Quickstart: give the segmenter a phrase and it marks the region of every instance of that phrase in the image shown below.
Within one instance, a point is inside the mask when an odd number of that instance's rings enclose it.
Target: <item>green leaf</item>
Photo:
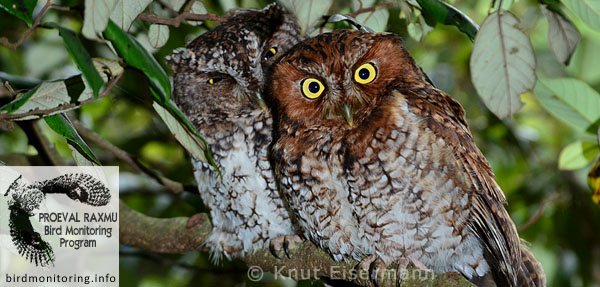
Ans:
[[[116,24],[124,31],[128,31],[131,25],[138,15],[143,12],[146,8],[153,0],[117,0],[117,3],[112,11],[112,13],[109,18]]]
[[[150,79],[151,85],[157,92],[155,94],[159,103],[166,103],[170,99],[171,93],[171,87],[169,79],[166,73],[153,56],[147,51],[130,35],[124,32],[110,20],[104,35],[113,43],[115,49],[127,64],[140,70]]]
[[[534,88],[536,80],[535,69],[536,65],[535,58],[529,37],[518,28],[519,22],[514,15],[506,11],[502,12],[498,11],[487,16],[476,37],[470,59],[471,78],[476,90],[488,108],[499,118],[504,118],[517,112],[523,105],[520,99],[520,95]]]
[[[193,4],[190,12],[194,14],[205,14],[208,12],[203,3],[198,1],[195,1],[194,4]],[[202,24],[202,21],[193,21],[187,20],[186,23],[192,26],[197,26]]]
[[[86,38],[94,40],[99,40],[102,33],[106,28],[109,21],[110,16],[118,0],[86,0],[85,3],[84,18],[82,30],[82,33]]]
[[[540,78],[536,86],[534,91],[543,106],[552,114],[559,119],[577,129],[582,131],[586,129],[600,118],[600,94],[584,82],[577,79],[567,78],[556,78],[554,79]]]
[[[1,108],[0,110],[5,110],[12,114],[20,114],[36,110],[47,110],[76,101],[83,90],[83,84],[80,76],[78,75],[64,81],[62,80],[57,81],[45,82],[27,92]],[[27,120],[42,117],[42,115],[32,115],[20,118],[17,120]],[[54,112],[54,113],[64,112],[64,110]],[[46,114],[46,116],[51,114]]]
[[[302,30],[302,34],[305,35],[309,29],[315,25],[322,17],[327,14],[334,0],[304,0],[300,1],[296,0],[280,0],[279,2],[289,11],[295,15]]]
[[[81,71],[87,82],[92,89],[94,98],[98,96],[99,92],[103,85],[103,81],[100,75],[94,66],[92,59],[83,45],[77,36],[73,31],[57,25],[53,25],[59,29],[59,35],[62,37],[68,52],[71,56],[79,69]]]
[[[151,46],[155,48],[159,48],[166,44],[169,38],[169,27],[166,25],[152,24],[149,28],[148,36]]]
[[[585,23],[590,27],[599,31],[600,31],[600,0],[563,0],[562,2],[571,10]]]
[[[580,169],[586,166],[593,161],[600,151],[598,143],[593,142],[581,141],[577,141],[566,146],[561,152],[559,156],[559,169],[564,170],[575,170]]]
[[[10,114],[20,114],[36,110],[49,110],[70,103],[74,103],[84,101],[94,97],[94,92],[87,81],[83,81],[81,75],[77,75],[70,78],[63,80],[43,82],[33,88],[2,107],[0,107],[0,111],[6,111]],[[124,71],[117,61],[100,58],[93,58],[92,65],[100,77],[101,81],[107,81],[117,76]],[[69,109],[63,109],[62,110],[42,115],[32,115],[16,119],[19,120],[27,120],[51,115],[69,110]],[[76,107],[69,108],[74,110]]]
[[[378,9],[378,10],[362,13],[356,16],[356,20],[362,23],[376,32],[381,32],[385,31],[389,17],[389,11],[386,9]],[[353,11],[357,11],[359,9],[372,7],[375,2],[374,0],[353,0],[351,6]]]
[[[33,11],[38,1],[39,0],[0,0],[0,6],[5,10],[11,14],[26,22],[30,26],[32,25],[33,19],[32,17]]]
[[[160,2],[167,6],[176,11],[179,11],[183,5],[184,3],[185,5],[186,0],[160,0]],[[229,9],[225,9],[223,10],[227,10]]]
[[[206,145],[203,140],[190,131],[183,125],[166,109],[156,102],[153,102],[153,107],[157,113],[169,129],[174,136],[180,143],[195,159],[206,162],[205,152],[206,148]]]
[[[549,23],[548,38],[550,46],[554,54],[558,61],[568,66],[568,64],[572,55],[581,39],[580,33],[574,25],[566,18],[559,13],[549,10],[545,5],[541,5],[543,11]]]
[[[473,41],[479,29],[479,27],[473,20],[456,8],[440,0],[417,0],[422,9],[422,13],[425,19],[430,26],[435,26],[436,23],[441,23],[447,25],[453,25],[468,36],[471,41]]]
[[[352,25],[359,30],[371,33],[375,32],[375,31],[361,22],[354,18],[346,15],[338,14],[334,14],[327,18],[326,22],[329,23],[335,23],[343,21],[347,22]],[[308,33],[312,35],[313,30]],[[324,22],[323,25],[325,24]]]
[[[53,129],[57,133],[64,137],[70,145],[74,148],[89,160],[96,164],[101,165],[99,161],[96,158],[92,151],[82,138],[79,135],[73,126],[66,114],[62,113],[54,116],[46,117],[45,120],[49,127]]]

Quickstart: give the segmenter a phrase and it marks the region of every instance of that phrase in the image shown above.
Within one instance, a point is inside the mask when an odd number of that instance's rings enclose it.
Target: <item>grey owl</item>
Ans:
[[[499,286],[544,286],[545,282],[543,271],[533,256],[521,247],[515,226],[504,207],[505,198],[486,159],[474,143],[461,106],[448,95],[429,84],[411,56],[403,47],[401,39],[393,34],[339,30],[304,41],[291,50],[274,69],[271,92],[276,106],[278,122],[273,153],[285,195],[307,237],[338,260],[355,259],[361,261],[360,269],[376,270],[371,279],[377,280],[385,266],[396,264],[403,270],[410,263],[437,273],[457,272],[481,286],[493,282]]]
[[[201,197],[210,210],[213,225],[213,229],[205,241],[214,261],[218,262],[223,254],[226,258],[241,257],[277,239],[297,233],[284,203],[280,197],[269,159],[269,147],[272,137],[272,117],[265,105],[262,93],[266,77],[273,62],[277,61],[281,55],[299,41],[300,29],[294,17],[277,4],[272,4],[261,10],[253,9],[235,10],[228,20],[213,30],[202,34],[183,49],[177,50],[166,59],[174,72],[174,100],[193,124],[206,138],[210,151],[222,174],[222,180],[216,170],[206,163],[192,159]]]

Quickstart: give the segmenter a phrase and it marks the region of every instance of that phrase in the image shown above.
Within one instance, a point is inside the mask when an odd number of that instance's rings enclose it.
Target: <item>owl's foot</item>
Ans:
[[[277,259],[281,259],[278,254],[283,249],[287,257],[290,259],[289,250],[294,248],[297,244],[302,242],[305,240],[299,235],[295,234],[293,235],[284,235],[276,237],[270,240],[270,244],[269,248],[271,252]]]
[[[432,272],[420,261],[409,257],[400,259],[389,265],[384,262],[381,258],[374,254],[372,254],[361,261],[356,268],[359,278],[364,278],[367,273],[372,286],[379,287],[388,286],[392,287],[401,286],[402,280],[403,277],[408,274],[408,267],[413,266],[423,271]],[[389,267],[396,265],[396,269],[389,269]]]
[[[390,275],[387,269],[387,265],[383,262],[379,256],[373,254],[361,260],[359,264],[357,265],[356,270],[359,278],[364,279],[368,279],[367,285],[378,287],[383,286],[389,286],[388,282],[394,282],[394,280],[390,280],[385,277]]]
[[[410,274],[408,268],[412,266],[418,269],[412,271],[421,272],[433,272],[423,264],[420,260],[409,257],[405,257],[400,259],[395,262],[397,265],[395,274],[397,278],[398,286],[401,286],[402,278]],[[419,274],[418,276],[419,278],[424,277]]]

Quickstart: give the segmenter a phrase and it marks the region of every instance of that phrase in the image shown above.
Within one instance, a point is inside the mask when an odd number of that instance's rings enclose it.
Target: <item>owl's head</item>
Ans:
[[[264,75],[274,61],[279,59],[281,55],[299,41],[300,29],[293,17],[285,12],[283,8],[276,4],[272,4],[261,10],[256,9],[238,10],[233,12],[227,22],[223,23],[213,30],[200,35],[185,48],[177,50],[165,59],[174,72],[174,98],[176,102],[188,116],[205,115],[201,112],[208,112],[217,110],[237,112],[241,108],[252,108],[264,105],[261,93],[264,87]]]
[[[359,125],[367,119],[382,100],[389,96],[390,88],[411,88],[423,86],[426,82],[422,73],[408,52],[403,48],[402,41],[399,37],[389,33],[369,33],[351,30],[337,30],[333,32],[322,34],[296,45],[274,68],[271,93],[277,105],[278,111],[286,120],[305,126],[327,126],[351,128]]]

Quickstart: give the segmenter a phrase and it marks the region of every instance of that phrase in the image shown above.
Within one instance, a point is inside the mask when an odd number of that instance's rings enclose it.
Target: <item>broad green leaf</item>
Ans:
[[[546,16],[549,25],[548,38],[550,46],[554,54],[558,61],[568,66],[571,57],[574,52],[577,45],[581,39],[580,33],[574,25],[570,21],[560,14],[550,10],[545,5],[541,5],[543,11]]]
[[[571,10],[585,23],[592,28],[600,31],[600,0],[563,0],[562,3],[564,4]]]
[[[194,4],[193,4],[190,12],[194,14],[205,14],[208,12],[207,11],[203,3],[198,1],[195,1]],[[188,21],[190,20],[186,21],[189,25],[196,26],[201,25],[202,23],[202,21]]]
[[[409,23],[407,29],[410,36],[417,41],[421,41],[424,36],[433,30],[433,27],[429,26],[424,19],[422,15],[419,15],[419,16],[415,18],[413,22]]]
[[[281,0],[279,1],[287,10],[296,15],[297,18],[303,33],[304,34],[320,20],[322,16],[327,14],[334,0]]]
[[[357,15],[356,19],[376,32],[381,32],[385,31],[389,17],[389,13],[387,9],[380,9],[375,11],[364,13]]]
[[[374,11],[363,13],[357,15],[356,20],[362,23],[376,32],[381,32],[385,31],[389,17],[389,11],[386,9],[379,9]],[[361,8],[367,8],[372,7],[375,2],[374,0],[353,0],[351,5],[353,12]]]
[[[327,18],[326,22],[331,23],[335,23],[343,21],[347,22],[352,25],[356,28],[363,31],[371,33],[375,32],[375,31],[361,22],[356,19],[346,15],[338,14],[334,14]],[[314,31],[309,31],[308,34],[312,35]],[[309,30],[317,30],[312,28]]]
[[[58,29],[60,35],[63,39],[68,52],[71,56],[87,82],[93,91],[93,96],[97,97],[99,92],[103,85],[103,81],[98,72],[94,66],[92,59],[83,45],[74,32],[61,26],[55,25]]]
[[[160,2],[167,6],[176,11],[179,11],[184,4],[185,4],[186,0],[160,0]],[[224,9],[227,10],[229,9]]]
[[[564,170],[575,170],[580,169],[586,166],[593,161],[600,151],[598,143],[594,142],[581,141],[577,141],[566,146],[561,152],[559,156],[559,169]]]
[[[153,107],[157,113],[169,129],[174,136],[180,143],[192,156],[198,160],[206,162],[207,160],[205,156],[206,145],[203,141],[190,131],[183,125],[166,109],[156,102],[154,102]]]
[[[536,80],[535,69],[536,65],[535,58],[529,37],[520,30],[518,20],[512,13],[498,11],[487,16],[475,39],[470,61],[470,65],[472,81],[476,90],[488,108],[499,118],[504,118],[517,112],[523,105],[520,99],[520,95],[534,88]]]
[[[478,25],[466,15],[451,5],[439,0],[418,0],[418,2],[421,7],[423,16],[427,22],[428,25],[433,26],[437,23],[441,23],[447,25],[454,25],[461,31],[464,33],[473,41],[479,29]]]
[[[159,48],[161,47],[168,41],[169,37],[169,27],[166,25],[152,24],[149,28],[148,36],[150,44],[155,48]]]
[[[94,97],[94,92],[90,85],[85,80],[84,82],[79,74],[70,78],[63,80],[43,82],[4,106],[0,108],[0,110],[5,111],[11,114],[20,114],[36,110],[49,110],[66,104],[88,100]],[[117,61],[100,58],[93,58],[93,66],[99,75],[101,81],[107,81],[122,73],[123,69]],[[17,120],[26,120],[40,117],[40,115],[32,115],[20,118]],[[43,115],[45,116],[52,115],[76,108],[64,109]]]
[[[153,0],[118,0],[110,16],[110,20],[119,26],[123,31],[128,31],[131,25],[138,15],[143,12],[146,8]]]
[[[86,0],[85,3],[84,18],[82,30],[82,33],[86,38],[94,40],[99,40],[99,37],[106,28],[109,21],[110,16],[118,0]]]
[[[72,145],[68,145],[68,146],[72,153],[72,156],[77,166],[98,166],[95,163],[87,158],[74,147]]]
[[[543,106],[552,114],[559,119],[579,130],[585,130],[600,118],[600,94],[584,82],[576,79],[568,78],[558,78],[554,79],[540,78],[536,86],[534,91]]]
[[[62,136],[67,140],[68,144],[74,148],[89,160],[93,162],[98,165],[101,165],[99,161],[96,158],[92,151],[82,138],[79,135],[73,126],[67,115],[63,113],[44,118],[49,127],[57,133]]]
[[[5,10],[11,14],[26,22],[30,27],[33,21],[32,14],[35,7],[38,1],[39,0],[0,0],[0,6]]]
[[[153,56],[149,53],[130,35],[124,32],[116,25],[110,21],[105,32],[105,36],[113,43],[115,49],[127,64],[140,70],[149,78],[152,86],[157,92],[157,100],[161,103],[165,103],[170,99],[171,93],[171,87],[169,79],[166,73]]]
[[[69,96],[67,87],[64,81],[60,80],[59,81],[45,82],[12,101],[12,102],[0,108],[7,111],[12,114],[20,114],[35,110],[48,110],[70,102],[72,100]],[[26,117],[20,119],[23,120],[37,118],[41,116],[38,116],[33,115]]]

